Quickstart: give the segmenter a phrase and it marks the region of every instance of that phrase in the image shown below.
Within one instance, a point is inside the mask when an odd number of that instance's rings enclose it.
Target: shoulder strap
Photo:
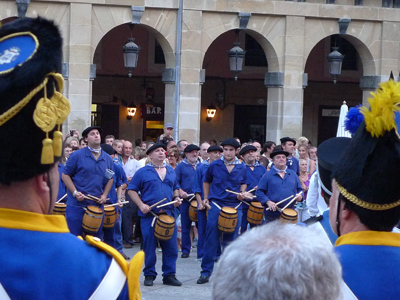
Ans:
[[[5,290],[1,283],[0,284],[0,299],[5,300],[11,300],[11,299]]]

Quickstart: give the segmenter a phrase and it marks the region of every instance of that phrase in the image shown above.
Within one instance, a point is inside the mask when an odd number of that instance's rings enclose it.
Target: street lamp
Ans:
[[[242,70],[245,53],[243,49],[239,47],[240,43],[237,42],[233,44],[235,45],[229,52],[230,70],[235,73],[235,80],[237,80],[237,74],[241,72]]]
[[[216,109],[215,106],[211,105],[207,107],[207,116],[206,120],[209,121],[210,121],[214,118],[216,113]]]
[[[128,76],[130,77],[132,76],[132,72],[137,66],[138,57],[139,53],[140,47],[134,43],[134,38],[128,38],[129,42],[124,45],[123,47],[124,63],[125,68],[129,71]]]
[[[344,58],[344,54],[343,56],[340,52],[338,52],[339,47],[332,47],[332,51],[333,50],[327,57],[327,58],[329,65],[329,71],[332,76],[333,76],[334,80],[333,81],[335,85],[337,81],[336,77],[341,74],[342,63]]]

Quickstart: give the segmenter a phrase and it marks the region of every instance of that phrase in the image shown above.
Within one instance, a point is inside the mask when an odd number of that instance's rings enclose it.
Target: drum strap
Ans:
[[[88,300],[100,300],[117,299],[121,292],[126,282],[126,276],[124,272],[116,261],[112,258],[111,264],[106,274],[100,284]]]
[[[0,284],[0,299],[5,300],[11,300],[11,299],[5,290],[1,283]]]
[[[217,204],[214,202],[211,203],[214,204],[220,211],[221,209],[221,207]]]

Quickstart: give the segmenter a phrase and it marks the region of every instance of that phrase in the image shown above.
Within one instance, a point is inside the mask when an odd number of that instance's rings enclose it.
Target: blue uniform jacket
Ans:
[[[142,194],[140,195],[142,202],[150,206],[165,198],[168,198],[163,202],[159,205],[172,201],[173,193],[174,190],[179,189],[179,186],[177,182],[175,173],[173,168],[169,166],[166,166],[166,175],[164,179],[165,180],[161,180],[156,170],[151,166],[147,165],[139,169],[135,174],[128,186],[127,190],[133,190]],[[174,207],[172,204],[161,208],[168,214],[173,216]],[[158,213],[160,209],[159,210],[155,206],[152,210],[153,212]],[[139,209],[139,215],[143,217],[144,215]]]
[[[106,169],[113,170],[113,162],[109,154],[102,151],[98,159],[95,160],[89,149],[85,147],[71,154],[64,169],[64,174],[69,175],[78,191],[86,195],[89,194],[93,196],[100,197],[104,190],[105,186],[108,182],[106,175]],[[89,200],[79,201],[73,197],[71,192],[68,189],[68,205],[83,206],[93,205],[94,202]]]
[[[236,164],[230,174],[228,171],[222,159],[218,159],[210,164],[207,170],[204,178],[204,182],[210,183],[210,190],[209,194],[208,199],[217,203],[218,205],[223,206],[235,207],[241,203],[237,199],[237,195],[227,192],[226,193],[226,189],[236,192],[240,192],[241,184],[248,184],[247,180],[246,171],[246,166],[243,164]]]
[[[359,300],[368,299],[374,299],[387,300],[400,299],[400,278],[399,274],[400,266],[400,234],[391,232],[362,231],[345,234],[336,240],[335,250],[343,267],[343,278],[346,283]]]
[[[178,164],[175,170],[176,178],[177,176],[177,181],[179,185],[182,190],[189,194],[193,193],[192,187],[193,189],[193,183],[196,171],[193,167],[192,165],[183,162]],[[197,169],[200,165],[200,163],[199,162],[196,166]]]
[[[255,166],[253,171],[249,166],[246,165],[246,167],[248,183],[246,190],[250,190],[254,188],[256,186],[258,186],[259,182],[263,175],[267,172],[266,168],[262,165]],[[254,200],[246,199],[245,200],[250,202],[253,201],[260,201],[256,198],[252,199]]]
[[[202,199],[204,199],[203,187],[204,177],[205,179],[205,174],[210,164],[207,160],[197,167],[195,175],[193,182],[192,191],[194,193],[198,193],[200,194]]]
[[[270,200],[276,203],[292,195],[294,195],[302,191],[301,183],[298,177],[292,170],[288,169],[283,179],[280,176],[274,168],[264,174],[259,183],[256,193],[257,198],[263,205]],[[281,214],[277,211],[265,211],[266,216],[277,217]],[[279,205],[280,209],[287,205],[293,198],[292,198]],[[288,207],[293,208],[295,204],[295,201]]]
[[[295,157],[292,156],[287,158],[287,163],[288,169],[293,170],[298,176],[300,173],[299,164],[299,160]]]
[[[117,194],[116,189],[124,183],[123,180],[120,166],[116,163],[114,161],[112,168],[113,172],[114,170],[113,181],[113,186],[110,191],[107,197],[111,199],[106,201],[108,202],[106,203],[117,203],[118,199],[117,198]],[[108,180],[107,178],[104,178],[105,182],[106,180],[105,184],[107,184]]]
[[[9,209],[0,209],[0,235],[1,239],[0,256],[0,282],[11,299],[28,299],[32,300],[53,299],[61,300],[76,299],[88,299],[99,285],[110,267],[112,257],[72,235],[69,231],[64,216],[46,215]],[[118,299],[128,299],[126,284]]]
[[[64,169],[64,165],[59,162],[58,165],[59,179],[60,177],[59,184],[59,188],[58,193],[57,200],[61,198],[65,195],[66,191],[66,187],[64,183],[61,178]],[[61,202],[66,202],[66,201],[65,197],[64,200]]]

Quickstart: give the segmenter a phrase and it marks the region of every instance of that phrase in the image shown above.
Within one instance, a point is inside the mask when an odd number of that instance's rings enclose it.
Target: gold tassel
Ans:
[[[54,162],[54,157],[53,152],[52,141],[48,136],[42,141],[43,145],[41,159],[41,164],[53,164]]]
[[[53,133],[53,148],[54,156],[57,157],[61,157],[62,155],[62,133],[63,132],[59,131],[60,127],[60,125],[58,125],[58,130]]]

